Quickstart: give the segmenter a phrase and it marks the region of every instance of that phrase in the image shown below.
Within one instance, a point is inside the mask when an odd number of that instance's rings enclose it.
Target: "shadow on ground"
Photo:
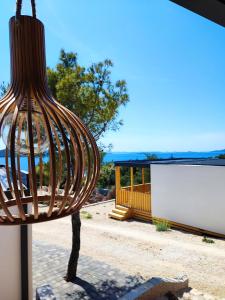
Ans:
[[[34,293],[36,288],[47,284],[51,286],[57,300],[79,300],[86,300],[90,299],[99,300],[103,299],[112,300],[118,299],[131,290],[144,282],[144,277],[136,275],[131,276],[128,274],[101,261],[95,260],[88,256],[80,255],[78,266],[78,271],[77,273],[79,277],[72,282],[66,282],[64,278],[66,271],[68,260],[70,255],[70,251],[61,247],[55,245],[51,245],[37,241],[33,241],[33,279]]]
[[[101,300],[103,299],[114,300],[118,299],[124,295],[132,289],[135,288],[141,284],[142,284],[142,281],[137,277],[127,276],[124,281],[122,286],[120,282],[115,279],[100,281],[94,285],[78,277],[73,281],[74,287],[74,292],[66,293],[65,298],[66,299],[88,299]],[[80,290],[77,289],[77,286],[79,286]]]

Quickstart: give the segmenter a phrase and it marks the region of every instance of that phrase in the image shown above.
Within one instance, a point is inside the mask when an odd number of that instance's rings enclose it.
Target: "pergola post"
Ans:
[[[133,167],[130,167],[130,174],[131,188],[132,193],[133,191],[134,182],[133,173]]]
[[[121,189],[120,176],[120,166],[116,166],[115,171],[115,175],[116,179],[115,177],[116,181],[115,179],[116,183],[116,203],[117,205],[119,190]]]
[[[134,180],[133,171],[133,167],[130,167],[130,174],[131,188],[131,192],[133,192],[134,186]],[[129,204],[131,208],[132,206],[132,197],[134,196],[130,197],[129,201],[130,203]]]
[[[142,179],[143,191],[145,194],[145,171],[144,173],[145,169],[143,168],[141,169],[142,173]]]

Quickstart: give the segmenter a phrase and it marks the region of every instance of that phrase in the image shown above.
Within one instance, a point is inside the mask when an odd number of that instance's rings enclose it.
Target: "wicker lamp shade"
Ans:
[[[44,31],[44,25],[35,17],[18,15],[20,16],[10,18],[11,83],[10,88],[0,103],[0,132],[6,147],[5,160],[7,180],[12,200],[7,197],[0,183],[0,225],[28,224],[60,218],[78,211],[82,205],[90,196],[95,186],[99,171],[99,153],[94,139],[90,132],[76,115],[64,107],[52,97],[47,85],[46,71]],[[27,161],[29,173],[29,189],[25,189],[21,176],[21,158]],[[26,212],[24,204],[29,204],[30,212]],[[40,203],[45,204],[40,207]]]

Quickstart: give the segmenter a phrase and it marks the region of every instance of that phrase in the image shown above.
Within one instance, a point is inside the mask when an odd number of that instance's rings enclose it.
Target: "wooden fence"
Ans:
[[[116,204],[125,206],[133,209],[142,211],[150,213],[151,211],[151,201],[150,188],[150,184],[145,184],[143,185],[137,185],[133,186],[133,192],[132,189],[129,185],[129,187],[125,187],[118,190],[116,196]],[[147,191],[145,192],[142,191]]]

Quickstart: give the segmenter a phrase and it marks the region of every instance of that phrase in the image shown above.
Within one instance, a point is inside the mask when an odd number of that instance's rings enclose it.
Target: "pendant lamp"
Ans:
[[[0,134],[6,146],[5,157],[5,165],[8,185],[12,199],[7,198],[1,182],[0,185],[0,225],[13,225],[35,223],[60,218],[77,212],[90,196],[95,186],[99,171],[99,154],[94,138],[88,129],[77,116],[53,98],[47,84],[46,69],[44,27],[41,21],[36,18],[35,3],[31,0],[33,16],[21,15],[22,0],[18,0],[16,16],[12,17],[9,23],[10,37],[11,83],[7,93],[0,102]],[[29,184],[28,191],[24,186],[21,174],[21,159],[26,160],[28,165],[28,172]],[[25,209],[28,204],[28,213]]]

